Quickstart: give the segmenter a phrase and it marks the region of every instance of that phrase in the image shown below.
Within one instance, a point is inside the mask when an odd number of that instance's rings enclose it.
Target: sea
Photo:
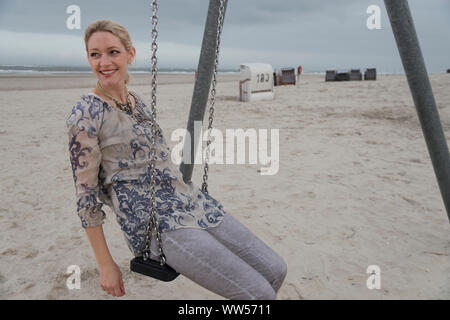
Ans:
[[[0,74],[47,74],[70,73],[89,74],[93,72],[89,66],[60,66],[18,65],[0,65]],[[159,74],[194,74],[196,70],[195,68],[183,68],[161,67],[157,69]],[[151,74],[151,68],[129,67],[130,74]],[[377,74],[384,75],[389,75],[404,74],[402,69],[385,71],[377,68]],[[222,68],[224,69],[219,68],[219,74],[239,74],[239,68],[233,69]],[[319,75],[324,75],[326,70],[308,70],[304,68],[302,74]],[[364,68],[359,69],[364,72]],[[345,71],[350,71],[350,67],[349,69]]]
[[[47,74],[70,73],[84,73],[88,74],[92,73],[91,67],[77,66],[47,66],[13,65],[0,65],[0,74],[15,74],[19,73],[24,74]],[[158,73],[177,74],[194,74],[197,69],[191,68],[176,68],[160,67],[158,69]],[[129,67],[130,74],[151,74],[151,69],[147,68]],[[219,69],[218,72],[221,73],[228,73],[230,74],[239,73],[239,69],[234,70],[232,69]]]

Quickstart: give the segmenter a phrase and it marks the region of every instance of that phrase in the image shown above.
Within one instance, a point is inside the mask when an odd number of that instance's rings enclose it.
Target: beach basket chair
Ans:
[[[338,71],[336,74],[336,81],[349,81],[350,79],[350,72],[348,71]]]
[[[277,81],[278,85],[296,85],[295,68],[280,68],[277,75]]]
[[[362,74],[360,70],[361,69],[352,69],[350,73],[350,80],[354,81],[355,80],[362,80],[363,76],[362,78]]]
[[[336,81],[336,71],[334,70],[327,70],[326,72],[326,76],[325,81]]]
[[[376,68],[367,68],[364,74],[364,80],[376,80],[377,75]]]

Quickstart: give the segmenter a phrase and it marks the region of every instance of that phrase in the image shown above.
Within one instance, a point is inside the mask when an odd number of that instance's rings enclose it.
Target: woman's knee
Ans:
[[[272,287],[268,288],[267,289],[267,290],[262,291],[257,294],[254,299],[257,300],[275,300],[276,298],[276,293],[273,289]]]
[[[277,292],[278,292],[287,274],[287,265],[285,261],[280,257],[274,265],[272,266],[274,274],[274,278],[271,284],[276,293]]]
[[[276,293],[272,287],[268,282],[264,280],[259,283],[254,283],[254,285],[250,288],[244,291],[239,294],[239,297],[233,297],[230,299],[245,300],[275,300],[276,298]]]

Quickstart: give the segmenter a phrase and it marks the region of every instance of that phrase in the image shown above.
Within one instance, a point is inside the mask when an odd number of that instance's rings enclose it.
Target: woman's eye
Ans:
[[[94,56],[99,54],[97,53],[91,53],[90,57],[91,56],[92,57],[96,57]],[[119,54],[120,52],[116,50],[112,50],[111,53],[117,52],[115,53]]]

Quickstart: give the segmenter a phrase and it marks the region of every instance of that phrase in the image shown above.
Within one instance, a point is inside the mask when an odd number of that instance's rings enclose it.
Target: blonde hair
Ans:
[[[85,32],[84,40],[85,42],[86,52],[88,52],[88,42],[93,33],[101,31],[109,32],[118,37],[121,42],[128,52],[130,52],[133,45],[131,38],[127,30],[121,25],[110,20],[98,20],[88,26]],[[128,74],[124,84],[128,84],[130,80],[130,76]]]

